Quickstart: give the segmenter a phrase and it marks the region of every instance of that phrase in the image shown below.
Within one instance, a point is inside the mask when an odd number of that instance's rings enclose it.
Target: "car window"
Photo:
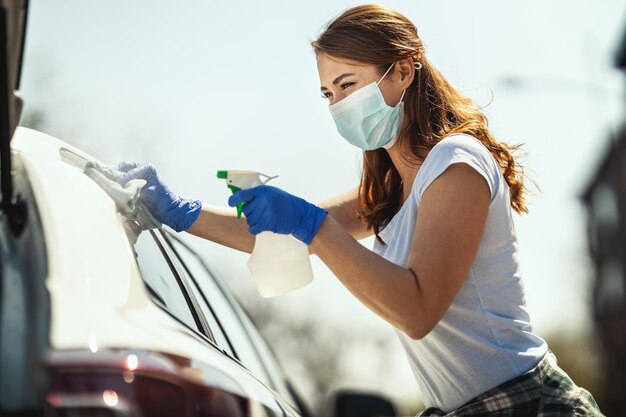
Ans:
[[[152,232],[142,232],[138,237],[134,248],[139,269],[144,282],[150,293],[155,300],[170,313],[188,326],[195,330],[200,331],[184,294],[180,286],[178,279],[163,252],[153,236]]]
[[[216,344],[223,350],[230,355],[234,357],[235,355],[229,342],[219,322],[208,304],[206,299],[197,285],[194,279],[189,279],[190,285],[191,288],[202,312],[206,319]]]
[[[204,297],[198,298],[204,298],[219,321],[230,342],[236,356],[241,362],[245,366],[267,385],[275,389],[275,385],[271,379],[240,319],[236,312],[209,271],[199,258],[183,244],[174,237],[169,239],[191,276],[191,280],[195,280]]]

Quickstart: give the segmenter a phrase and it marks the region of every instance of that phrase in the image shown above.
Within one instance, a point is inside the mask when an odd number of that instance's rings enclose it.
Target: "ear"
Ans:
[[[415,68],[413,59],[411,57],[407,57],[396,62],[396,66],[395,71],[399,72],[401,86],[404,91],[411,85],[415,75]]]

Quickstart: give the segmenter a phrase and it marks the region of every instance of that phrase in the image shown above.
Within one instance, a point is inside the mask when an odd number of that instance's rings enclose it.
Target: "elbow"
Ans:
[[[420,340],[427,336],[432,330],[435,326],[436,323],[423,322],[425,323],[409,323],[403,330],[406,335],[413,340]]]
[[[401,325],[401,330],[409,337],[413,340],[418,340],[422,339],[428,335],[442,318],[433,313],[432,303],[428,302],[420,288],[419,281],[416,274],[413,270],[409,269],[417,285],[418,296],[414,302],[409,302],[410,306],[401,310],[400,316],[398,318]]]
[[[426,336],[429,332],[427,332],[421,329],[417,328],[409,328],[404,330],[404,332],[407,336],[413,340],[420,340]]]

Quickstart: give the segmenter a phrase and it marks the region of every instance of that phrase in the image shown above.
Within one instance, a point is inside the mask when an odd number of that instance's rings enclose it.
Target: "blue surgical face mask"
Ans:
[[[378,82],[373,82],[363,87],[336,103],[328,105],[340,135],[352,144],[364,150],[371,150],[383,147],[389,149],[397,139],[398,132],[401,126],[404,109],[403,99],[404,95],[404,90],[399,102],[395,107],[388,106],[378,86],[396,63],[393,63]]]

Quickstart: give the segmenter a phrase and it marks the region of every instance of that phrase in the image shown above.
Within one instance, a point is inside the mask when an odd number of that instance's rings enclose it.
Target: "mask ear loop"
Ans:
[[[395,63],[395,61],[387,70],[383,75],[379,81],[378,80],[377,85],[381,82],[393,67],[394,67]],[[406,90],[403,90],[400,99],[398,103],[401,103],[403,100]],[[421,63],[416,63],[415,65],[419,64],[420,66],[421,69]]]
[[[395,61],[386,71],[381,78],[376,84],[377,85],[381,82],[393,67],[394,67],[395,63]],[[414,65],[415,70],[418,70],[422,69],[423,65],[419,62],[416,62]],[[405,89],[402,93],[401,97],[399,102],[402,102],[406,90]]]
[[[376,84],[378,85],[386,76],[393,67],[394,67],[395,63],[395,61],[386,71],[380,79]],[[421,62],[416,62],[414,65],[415,70],[419,70],[422,69],[423,66]]]
[[[394,66],[395,65],[395,61],[387,70],[376,84],[377,85],[382,81],[389,72]]]

